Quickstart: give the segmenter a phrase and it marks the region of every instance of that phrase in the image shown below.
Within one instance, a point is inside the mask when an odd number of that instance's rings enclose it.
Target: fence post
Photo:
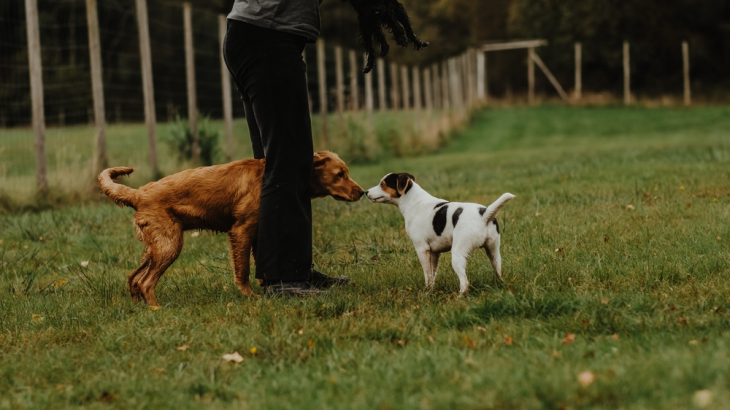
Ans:
[[[344,72],[343,63],[342,46],[336,46],[335,49],[336,77],[336,88],[337,104],[338,120],[341,134],[344,133],[344,118],[343,114],[344,110]]]
[[[476,55],[477,63],[477,97],[479,101],[486,103],[487,101],[486,86],[487,88],[486,79],[486,54],[484,51],[478,50]]]
[[[623,59],[624,81],[624,104],[631,104],[630,81],[630,56],[629,54],[630,50],[628,42],[623,42]]]
[[[87,18],[91,72],[92,87],[94,110],[94,119],[96,130],[96,151],[93,162],[94,176],[103,169],[107,167],[106,143],[105,132],[105,113],[102,70],[97,4],[96,0],[86,0]]]
[[[44,102],[39,28],[38,15],[37,0],[25,0],[26,21],[28,42],[29,64],[30,83],[31,87],[32,115],[33,127],[35,138],[36,172],[38,194],[44,199],[48,192],[48,188],[45,147],[45,125]]]
[[[535,52],[534,47],[529,47],[528,50],[528,103],[533,106],[535,102],[535,89],[534,60],[533,56]]]
[[[432,65],[432,77],[433,97],[434,97],[433,101],[433,105],[434,109],[441,109],[442,106],[441,101],[441,88],[439,78],[439,66],[437,62]]]
[[[356,52],[353,50],[349,50],[350,74],[350,93],[351,105],[350,107],[352,111],[359,111],[359,98],[358,75],[359,71],[358,69]]]
[[[320,38],[317,42],[317,70],[318,74],[320,117],[322,137],[323,144],[327,147],[329,144],[327,126],[327,91],[326,82],[325,59],[325,45],[324,40]]]
[[[365,74],[365,103],[368,116],[371,118],[373,113],[374,105],[373,87],[372,78],[372,73],[368,73],[370,74]],[[367,61],[367,53],[364,56],[364,65]]]
[[[441,98],[442,106],[441,108],[448,111],[451,106],[450,102],[452,97],[450,91],[450,84],[451,80],[449,72],[450,59],[442,61],[440,81],[442,93]]]
[[[145,121],[147,129],[149,148],[149,155],[153,177],[156,178],[160,176],[156,149],[156,132],[155,134],[156,119],[151,52],[148,18],[147,4],[147,0],[136,0],[136,5],[138,29],[140,46],[140,56],[143,84],[143,95],[144,101]]]
[[[431,75],[431,69],[427,67],[423,69],[423,80],[424,90],[425,104],[426,110],[430,113],[433,108],[432,80]]]
[[[580,101],[582,97],[582,45],[580,42],[576,42],[574,46],[575,54],[575,81],[574,98],[576,101]]]
[[[684,82],[684,105],[687,106],[691,105],[691,100],[690,77],[690,71],[689,50],[687,41],[683,41],[682,44],[683,66]]]
[[[379,110],[383,111],[387,109],[386,104],[386,91],[385,66],[383,58],[378,58],[377,62],[378,82],[378,86]]]
[[[234,154],[233,130],[232,123],[233,119],[232,110],[231,81],[230,74],[225,63],[223,52],[223,47],[227,29],[227,20],[225,15],[219,14],[219,30],[220,52],[220,59],[221,71],[223,112],[224,116],[226,139],[226,157],[228,162],[232,161]]]
[[[190,130],[192,137],[192,162],[196,165],[199,161],[199,137],[197,123],[197,103],[194,56],[193,34],[192,21],[192,11],[190,2],[183,2],[184,20],[184,29],[185,51],[188,104],[188,113]]]
[[[452,105],[455,109],[460,107],[459,83],[458,78],[457,67],[456,62],[456,58],[453,57],[448,60],[448,68],[450,84],[449,94],[451,98]]]
[[[466,57],[468,90],[469,100],[469,105],[472,106],[475,104],[477,97],[477,92],[476,65],[476,52],[471,48],[467,50]]]
[[[420,69],[414,66],[412,69],[413,97],[413,105],[414,109],[418,111],[421,110],[422,106],[421,84],[420,81]]]
[[[395,63],[390,63],[391,83],[391,110],[398,110],[400,107],[399,95],[398,78],[398,69]]]
[[[408,73],[408,69],[407,66],[401,66],[401,81],[402,91],[403,109],[407,111],[411,109],[410,86],[410,81]]]

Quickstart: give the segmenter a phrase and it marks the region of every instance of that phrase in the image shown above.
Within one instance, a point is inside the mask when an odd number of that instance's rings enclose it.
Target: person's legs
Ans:
[[[256,260],[256,278],[271,282],[293,282],[310,280],[312,241],[311,203],[309,196],[309,180],[312,168],[313,148],[308,103],[305,65],[301,55],[305,42],[304,38],[235,21],[230,21],[224,48],[226,62],[242,94],[250,128],[254,155],[258,157],[261,153],[257,152],[258,132],[266,162],[262,188]]]

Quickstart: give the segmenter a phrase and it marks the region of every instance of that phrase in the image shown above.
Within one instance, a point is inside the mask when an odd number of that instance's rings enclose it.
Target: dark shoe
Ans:
[[[316,287],[321,288],[325,288],[330,287],[336,285],[345,285],[350,282],[350,278],[346,276],[331,277],[323,274],[312,267],[311,270],[310,279],[308,283]]]
[[[328,292],[320,289],[307,282],[278,282],[266,283],[263,284],[265,295],[274,296],[303,296],[322,295]]]

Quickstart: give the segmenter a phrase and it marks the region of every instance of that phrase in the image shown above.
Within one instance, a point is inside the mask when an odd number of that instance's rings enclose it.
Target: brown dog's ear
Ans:
[[[321,152],[315,152],[314,155],[313,167],[316,168],[323,166],[326,162],[330,160],[330,157],[325,155]]]
[[[402,173],[398,175],[397,184],[397,191],[400,196],[408,192],[410,188],[415,180],[413,176],[407,173]]]

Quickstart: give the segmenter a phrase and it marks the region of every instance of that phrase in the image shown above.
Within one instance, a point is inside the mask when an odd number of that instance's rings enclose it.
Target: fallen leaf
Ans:
[[[611,337],[611,339],[616,341],[619,340],[619,335],[616,333],[614,333]]]
[[[630,204],[625,207],[629,210],[633,210],[636,208],[632,205]]]
[[[229,302],[226,306],[230,308],[231,307],[233,306],[233,302]]]
[[[584,388],[590,386],[595,380],[595,376],[593,372],[589,371],[585,371],[581,373],[580,373],[577,378],[578,381]]]
[[[65,279],[59,279],[55,281],[54,284],[55,287],[59,287],[67,283],[67,280]]]
[[[314,347],[315,345],[315,341],[313,339],[309,339],[308,342],[308,346],[310,349]]]
[[[373,262],[377,262],[379,259],[378,255],[376,255],[372,257],[371,260]]]
[[[477,330],[484,332],[488,331],[487,330],[486,328],[481,326],[477,326]]]
[[[713,393],[709,390],[705,389],[694,392],[692,400],[695,405],[700,408],[704,408],[711,404],[713,400]]]
[[[228,290],[228,286],[226,285],[224,285],[223,288],[224,291],[227,291]]]
[[[563,252],[563,248],[561,247],[554,250],[556,251],[554,252],[561,253]]]
[[[572,333],[566,333],[566,334],[562,340],[562,344],[565,345],[567,345],[573,343],[576,339],[576,335]]]
[[[244,360],[242,356],[236,351],[234,353],[228,354],[223,355],[222,358],[223,360],[231,362],[240,363]]]
[[[473,365],[476,366],[477,364],[471,357],[467,357],[464,361],[465,364]]]
[[[684,186],[680,186],[680,190],[684,190]]]
[[[396,339],[396,345],[399,346],[404,346],[408,344],[408,340],[407,339],[403,340],[402,339],[398,339],[397,341]]]
[[[691,203],[687,203],[686,206],[687,208],[691,208],[692,206],[692,204]]]
[[[608,298],[601,298],[600,301],[600,303],[604,305],[608,305],[610,301]]]
[[[42,322],[44,319],[44,317],[40,315],[36,314],[32,314],[32,321],[37,322]]]
[[[509,346],[513,345],[513,338],[510,336],[505,334],[504,336],[504,340],[506,345]]]
[[[257,348],[255,347],[253,347],[250,349],[250,353],[253,355],[255,355],[257,352]]]
[[[433,337],[429,335],[430,336],[427,336],[428,339],[433,345],[434,341]]]
[[[687,318],[683,317],[681,317],[677,319],[677,322],[683,325],[686,325],[687,323]]]
[[[156,311],[160,309],[162,307],[158,306],[149,306],[149,309],[153,311]]]
[[[192,233],[191,236],[191,237],[195,238],[193,237],[198,237],[200,234],[200,232],[198,231],[196,231]]]
[[[464,336],[463,340],[462,341],[462,345],[468,347],[474,347],[474,341],[470,338],[468,336]]]
[[[181,351],[185,351],[190,347],[186,344],[182,345],[176,348],[176,350]]]
[[[89,265],[89,261],[82,261],[81,263],[80,261],[80,266],[83,267],[87,267]]]
[[[700,343],[696,340],[690,340],[688,343],[691,345],[697,345]]]
[[[713,202],[717,202],[717,198],[713,198]],[[0,245],[2,243],[1,239],[0,241]]]
[[[716,238],[717,242],[721,242],[721,237],[717,236],[719,237]]]
[[[200,260],[200,264],[204,265],[206,264],[206,260]],[[215,287],[215,284],[214,285]]]

